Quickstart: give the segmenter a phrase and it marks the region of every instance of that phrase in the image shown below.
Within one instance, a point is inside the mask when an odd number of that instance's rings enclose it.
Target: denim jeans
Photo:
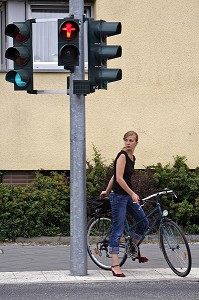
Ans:
[[[128,195],[123,195],[112,192],[110,194],[110,200],[112,211],[112,227],[110,237],[110,247],[109,252],[114,254],[118,254],[119,252],[119,242],[122,235],[124,231],[124,225],[126,217],[126,211],[128,211],[132,217],[136,222],[145,217],[145,214],[142,208],[139,204],[133,202],[132,198]],[[146,217],[137,227],[135,233],[135,239],[139,239],[142,234],[143,234],[145,230],[149,225],[148,219]]]

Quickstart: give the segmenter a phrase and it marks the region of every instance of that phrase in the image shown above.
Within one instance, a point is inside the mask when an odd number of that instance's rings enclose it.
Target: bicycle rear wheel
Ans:
[[[191,266],[192,262],[190,249],[186,238],[184,234],[180,228],[176,223],[171,220],[165,219],[161,225],[160,228],[160,246],[161,248],[166,261],[171,269],[179,276],[184,277],[188,275],[191,269]]]
[[[87,247],[89,255],[95,264],[99,267],[105,270],[111,270],[111,255],[109,252],[109,237],[111,229],[111,219],[107,217],[101,217],[97,218],[92,218],[88,224],[87,239]],[[125,249],[125,239],[123,236],[120,241],[119,256],[120,265],[122,266],[123,265],[127,258],[126,252]]]

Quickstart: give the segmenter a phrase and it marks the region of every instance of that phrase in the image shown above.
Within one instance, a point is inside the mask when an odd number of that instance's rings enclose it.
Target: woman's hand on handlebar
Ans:
[[[138,204],[139,204],[140,200],[139,196],[134,192],[132,192],[131,197],[133,201],[134,202]]]
[[[100,199],[104,198],[108,196],[108,193],[106,191],[102,191],[100,195]]]

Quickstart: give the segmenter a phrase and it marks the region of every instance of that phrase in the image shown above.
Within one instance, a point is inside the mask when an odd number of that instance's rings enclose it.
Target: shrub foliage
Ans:
[[[69,235],[70,198],[69,193],[69,186],[65,182],[65,176],[57,173],[52,173],[51,176],[45,176],[38,172],[37,171],[35,180],[31,184],[24,187],[18,186],[12,186],[1,184],[0,189],[0,240],[4,240],[7,239],[13,241],[19,236],[28,237],[40,236],[44,235],[48,236],[61,234],[64,235]]]
[[[174,190],[178,198],[171,201],[166,205],[168,205],[171,218],[181,225],[186,231],[194,233],[199,233],[199,175],[198,168],[194,171],[190,171],[186,163],[186,157],[175,156],[174,161],[174,165],[172,166],[169,164],[163,167],[161,164],[157,164],[157,165],[153,167],[154,178],[157,186],[161,188],[168,187]]]

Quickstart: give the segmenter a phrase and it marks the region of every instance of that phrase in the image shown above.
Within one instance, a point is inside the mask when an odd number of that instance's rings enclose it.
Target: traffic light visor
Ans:
[[[62,47],[59,54],[60,54],[60,60],[62,61],[63,65],[75,65],[79,56],[79,49],[74,45],[66,45]]]
[[[6,58],[9,59],[13,60],[18,66],[22,66],[27,64],[30,59],[31,56],[27,48],[28,47],[19,47],[13,48],[15,47],[11,47],[7,49],[5,55]]]
[[[5,31],[5,35],[9,36],[16,40],[16,41],[21,43],[26,42],[30,35],[30,31],[28,27],[25,23],[19,23],[17,24],[10,24],[7,26],[6,27]]]
[[[105,36],[111,36],[120,34],[122,30],[122,26],[120,22],[106,22],[102,20],[101,21],[101,34]]]
[[[17,87],[22,88],[27,86],[29,82],[29,76],[27,72],[23,70],[19,70],[18,72],[16,71],[10,71],[7,73],[5,78],[7,82],[14,83]]]

